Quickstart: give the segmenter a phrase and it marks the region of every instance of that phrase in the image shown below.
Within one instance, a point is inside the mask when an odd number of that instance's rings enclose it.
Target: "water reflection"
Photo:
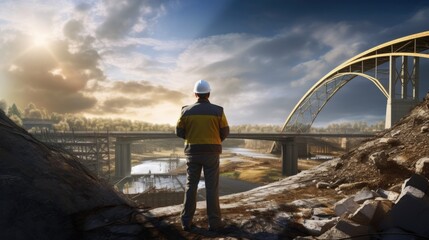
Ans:
[[[131,174],[132,176],[118,186],[119,190],[127,194],[132,194],[145,192],[153,190],[184,191],[186,180],[186,174],[169,174],[174,170],[185,165],[187,159],[179,158],[176,154],[169,157],[151,159],[142,161],[138,164],[132,167]],[[246,157],[278,159],[278,156],[267,153],[261,153],[254,150],[243,148],[224,148],[224,153],[234,153],[238,155],[226,158],[229,160],[239,159],[243,157]],[[198,187],[200,189],[205,188],[204,180],[201,180]],[[221,157],[221,161],[227,159]]]
[[[276,154],[257,152],[259,151],[251,149],[243,148],[224,148],[223,152],[228,153],[233,153],[244,156],[249,157],[265,159],[278,159],[278,156],[274,155]]]
[[[157,190],[180,191],[184,191],[184,185],[186,181],[186,175],[166,175],[152,174],[150,175],[138,176],[133,176],[128,182],[124,184],[123,189],[123,193],[128,194],[132,194],[146,192],[152,190]]]
[[[181,159],[176,156],[172,156],[169,158],[159,158],[141,161],[138,165],[132,167],[131,172],[131,177],[128,178],[126,182],[118,186],[123,193],[128,194],[133,194],[145,192],[153,190],[183,191],[186,180],[186,174],[175,174],[170,172],[182,166],[186,163],[186,159]]]
[[[143,161],[139,164],[133,167],[132,166],[131,174],[133,175],[146,174],[154,174],[167,173],[185,164],[187,160],[178,158],[174,159],[166,158],[156,158],[158,159],[147,160]]]

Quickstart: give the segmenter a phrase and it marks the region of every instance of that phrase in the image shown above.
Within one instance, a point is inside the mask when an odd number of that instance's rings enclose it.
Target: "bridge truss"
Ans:
[[[75,133],[74,131],[68,132],[54,132],[47,130],[42,130],[42,131],[32,134],[40,140],[55,147],[58,147],[67,151],[77,157],[83,165],[87,167],[91,171],[101,177],[106,179],[110,179],[112,170],[111,163],[109,146],[110,146],[109,132],[98,133],[96,132]]]
[[[419,90],[419,62],[420,58],[429,58],[429,31],[396,39],[380,45],[366,51],[346,61],[321,78],[301,99],[289,115],[283,127],[283,132],[308,132],[311,126],[320,112],[330,99],[345,85],[357,77],[362,77],[371,81],[382,93],[387,98],[386,121],[386,128],[390,128],[393,123],[397,121],[408,112],[410,108],[418,102]]]

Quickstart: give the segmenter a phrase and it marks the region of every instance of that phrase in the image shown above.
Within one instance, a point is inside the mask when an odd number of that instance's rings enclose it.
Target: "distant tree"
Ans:
[[[13,103],[12,106],[11,105],[8,109],[8,116],[16,115],[17,117],[22,118],[22,114],[20,109],[19,111],[19,108],[15,105],[17,104]]]
[[[39,109],[33,109],[29,110],[29,112],[27,116],[28,118],[39,119],[43,119],[43,114],[41,110]]]
[[[0,99],[0,109],[4,111],[8,110],[7,109],[7,104],[6,100],[2,99],[1,101]]]
[[[70,129],[69,124],[64,120],[63,120],[58,123],[53,125],[54,129],[58,131],[69,131]]]
[[[18,125],[21,126],[23,125],[22,119],[18,116],[13,114],[14,115],[10,115],[9,118]]]
[[[352,133],[356,133],[380,131],[384,129],[384,121],[380,121],[369,126],[367,122],[359,121],[357,122],[333,123],[325,127],[320,127],[316,128],[312,127],[311,130],[313,132],[319,132],[340,133],[345,133],[343,132]]]
[[[24,117],[26,118],[30,118],[30,111],[36,109],[37,109],[34,103],[29,103],[24,109]]]
[[[85,122],[83,118],[79,117],[75,119],[73,123],[73,127],[71,127],[75,130],[85,130]]]
[[[59,113],[53,112],[51,113],[49,118],[53,121],[59,123],[59,122],[64,120],[64,115]]]
[[[89,118],[85,117],[82,115],[77,115],[68,113],[62,114],[54,112],[50,113],[43,108],[38,108],[34,103],[30,103],[25,107],[24,111],[20,111],[18,107],[14,104],[8,109],[8,116],[15,115],[22,119],[23,118],[49,119],[55,122],[54,128],[57,130],[70,130],[72,129],[77,130],[100,131],[157,131],[169,132],[174,131],[175,127],[168,124],[156,124],[140,121],[132,121],[127,119]],[[261,130],[263,127],[263,131],[268,131],[266,126],[260,127],[256,125],[251,127]]]

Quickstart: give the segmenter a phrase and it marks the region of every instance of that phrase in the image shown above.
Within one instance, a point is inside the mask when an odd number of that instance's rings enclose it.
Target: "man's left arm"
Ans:
[[[228,136],[230,131],[226,117],[224,113],[222,113],[222,115],[220,125],[220,135],[221,141],[224,141],[227,137]]]

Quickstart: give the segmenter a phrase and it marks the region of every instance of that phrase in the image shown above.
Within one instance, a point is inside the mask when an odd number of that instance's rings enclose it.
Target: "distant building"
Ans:
[[[23,127],[24,129],[29,130],[33,128],[40,129],[42,129],[53,130],[53,126],[55,123],[55,122],[51,120],[41,119],[24,118],[23,120],[22,118]]]

